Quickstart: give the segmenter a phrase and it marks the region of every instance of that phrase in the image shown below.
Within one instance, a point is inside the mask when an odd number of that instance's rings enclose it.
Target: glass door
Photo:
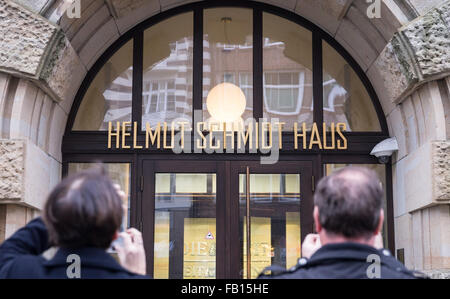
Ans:
[[[266,267],[276,265],[285,268],[289,268],[295,265],[301,256],[301,241],[306,234],[312,232],[312,168],[309,162],[280,162],[275,165],[266,166],[255,163],[237,162],[232,168],[232,200],[238,204],[237,209],[234,234],[239,241],[234,244],[235,257],[239,257],[230,270],[236,278],[256,278]]]
[[[300,254],[301,242],[306,234],[313,231],[312,210],[312,161],[300,161],[279,162],[274,165],[262,165],[257,161],[246,162],[236,161],[142,160],[141,191],[137,206],[137,215],[142,221],[142,227],[147,259],[147,273],[155,278],[171,279],[250,278],[256,278],[265,267],[275,265],[288,268],[296,264]]]
[[[147,219],[151,222],[144,226],[144,238],[148,239],[146,248],[148,261],[148,271],[154,278],[167,279],[209,279],[220,278],[223,274],[219,267],[223,262],[222,251],[217,249],[223,243],[223,226],[219,225],[218,218],[223,219],[223,209],[219,209],[224,201],[218,190],[218,182],[222,175],[217,175],[217,164],[213,162],[196,162],[192,164],[188,162],[176,163],[172,161],[144,161],[144,171],[149,173],[145,178],[145,183],[142,204],[148,204],[149,208],[142,208],[145,214],[148,210],[152,215],[143,215],[143,220]],[[222,216],[217,215],[219,210]]]

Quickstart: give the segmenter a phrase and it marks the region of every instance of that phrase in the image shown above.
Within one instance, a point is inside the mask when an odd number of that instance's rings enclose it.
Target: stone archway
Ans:
[[[377,93],[388,121],[391,136],[396,136],[401,150],[394,156],[394,205],[396,237],[396,248],[405,250],[406,265],[419,269],[437,269],[450,268],[450,207],[450,144],[449,140],[450,132],[450,39],[448,32],[450,25],[450,1],[436,0],[410,0],[399,6],[395,0],[384,0],[381,7],[381,19],[369,19],[366,14],[368,6],[365,0],[261,0],[266,3],[294,12],[312,21],[330,34],[352,55],[369,77]],[[50,189],[60,179],[61,165],[61,141],[74,96],[87,72],[103,52],[118,38],[141,21],[166,10],[195,1],[177,0],[85,0],[81,1],[81,19],[69,19],[64,11],[66,1],[5,0],[0,2],[0,50],[0,153],[0,241],[25,223],[42,205],[42,200]],[[430,244],[442,244],[439,248]],[[419,177],[421,185],[416,184]]]

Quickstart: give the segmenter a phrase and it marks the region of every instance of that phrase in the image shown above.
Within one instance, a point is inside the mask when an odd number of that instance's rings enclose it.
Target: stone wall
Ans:
[[[399,103],[420,86],[426,82],[446,77],[450,74],[450,1],[447,1],[440,6],[431,9],[424,15],[407,24],[401,28],[383,50],[375,62],[376,67],[382,80],[389,98],[395,103]]]
[[[24,165],[24,143],[20,141],[8,140],[0,141],[0,201],[7,200],[20,200],[22,197]]]
[[[447,138],[448,126],[442,114],[446,111],[443,104],[449,100],[447,91],[450,87],[448,78],[426,83],[407,97],[389,114],[388,118],[393,125],[393,133],[398,139],[400,150],[394,157],[393,172],[395,232],[395,244],[397,249],[404,249],[405,262],[408,267],[419,270],[425,270],[434,277],[448,277],[448,270],[450,266],[450,159],[450,142]]]
[[[85,76],[85,67],[80,63],[77,55],[63,33],[57,25],[53,24],[43,17],[34,13],[14,2],[2,0],[0,4],[0,48],[4,49],[0,55],[0,71],[33,80],[36,84],[56,101],[61,101],[76,92],[78,85],[66,84],[67,80],[74,81],[79,81]]]
[[[433,176],[433,192],[435,200],[441,202],[450,201],[450,140],[445,142],[435,142],[433,145],[433,158],[432,162]]]
[[[16,231],[25,225],[39,214],[38,210],[24,206],[13,204],[4,204],[0,206],[0,240],[3,240],[9,237]]]
[[[26,140],[0,140],[0,204],[5,203],[14,203],[24,205],[36,209],[41,209],[46,198],[52,187],[56,184],[60,177],[60,168],[58,164],[52,170],[52,158],[32,143]]]
[[[38,72],[42,62],[42,58],[45,54],[55,35],[57,28],[42,17],[31,12],[25,9],[21,6],[9,1],[0,1],[0,14],[1,18],[0,35],[0,46],[2,50],[0,57],[0,64],[3,70],[11,70],[33,76]]]

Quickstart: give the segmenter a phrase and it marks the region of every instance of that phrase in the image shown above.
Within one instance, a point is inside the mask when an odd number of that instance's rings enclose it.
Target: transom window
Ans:
[[[254,10],[250,8],[226,7],[214,7],[201,10],[202,23],[194,21],[194,12],[185,12],[166,19],[147,28],[137,30],[132,38],[108,56],[103,65],[97,65],[98,70],[85,91],[79,91],[80,104],[71,128],[75,131],[105,131],[108,127],[108,122],[125,121],[138,121],[142,129],[148,122],[152,127],[158,123],[182,121],[192,125],[195,110],[202,111],[200,121],[214,119],[209,113],[206,102],[209,91],[219,84],[227,82],[238,86],[246,97],[246,110],[240,117],[244,120],[251,118],[277,119],[286,123],[284,130],[290,133],[295,122],[305,122],[309,127],[314,121],[318,123],[346,123],[347,131],[366,132],[383,132],[374,104],[376,95],[367,91],[367,86],[355,70],[356,65],[350,62],[326,40],[322,39],[324,35],[287,19],[264,11],[259,19],[254,21]],[[321,75],[321,81],[317,80],[316,73]]]

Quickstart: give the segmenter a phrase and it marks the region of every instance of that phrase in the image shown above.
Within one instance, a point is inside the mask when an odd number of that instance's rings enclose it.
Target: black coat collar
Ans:
[[[380,255],[380,251],[373,247],[367,245],[356,243],[346,242],[348,243],[339,243],[327,244],[323,246],[318,250],[314,253],[308,261],[308,265],[319,264],[325,263],[328,260],[332,261],[343,260],[351,260],[366,261],[369,254],[375,254]]]

